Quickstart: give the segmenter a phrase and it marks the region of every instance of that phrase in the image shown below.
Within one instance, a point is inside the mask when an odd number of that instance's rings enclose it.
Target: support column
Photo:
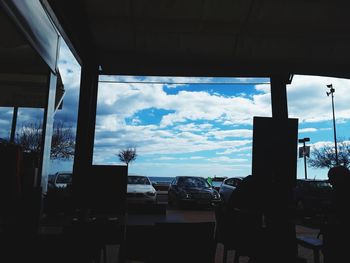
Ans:
[[[50,72],[48,75],[48,83],[47,104],[44,113],[42,139],[41,165],[39,172],[41,176],[41,181],[42,193],[46,193],[47,189],[49,169],[50,167],[50,159],[51,147],[53,128],[54,117],[55,107],[55,100],[57,81],[57,77],[54,73]]]
[[[297,134],[297,128],[293,133],[289,124],[292,120],[288,118],[288,109],[286,85],[291,83],[291,78],[289,74],[283,75],[273,75],[271,78],[271,94],[272,116],[274,126],[275,136],[283,140],[279,145],[272,145],[273,151],[278,156],[271,156],[270,160],[272,167],[276,172],[274,180],[275,181],[267,191],[271,194],[269,209],[266,214],[271,243],[271,247],[274,248],[270,256],[271,262],[279,262],[282,257],[285,262],[294,262],[297,255],[297,246],[295,240],[295,225],[290,220],[290,211],[288,206],[291,202],[293,188],[296,175],[294,171],[296,171],[296,160],[294,163],[294,150],[296,157]]]
[[[272,117],[278,119],[287,119],[288,117],[287,92],[286,94],[286,84],[290,84],[289,80],[288,75],[277,75],[271,77],[271,97],[272,113]]]
[[[13,115],[11,127],[10,142],[13,143],[15,142],[15,136],[17,124],[18,110],[18,106],[15,106],[13,111]]]
[[[75,155],[73,169],[73,192],[75,199],[78,203],[79,206],[83,205],[86,187],[88,180],[89,168],[91,167],[93,159],[94,137],[95,132],[96,110],[97,103],[98,81],[99,73],[97,64],[93,63],[86,63],[82,65],[81,74],[81,79],[79,101],[79,105],[77,127],[76,140]]]

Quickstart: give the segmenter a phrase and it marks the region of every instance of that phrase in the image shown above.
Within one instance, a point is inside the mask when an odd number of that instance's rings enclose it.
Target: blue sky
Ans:
[[[113,83],[100,82],[99,87],[94,156],[94,164],[120,164],[116,156],[120,149],[130,146],[137,146],[138,159],[130,165],[129,172],[151,176],[174,176],[178,175],[213,176],[243,176],[251,173],[252,143],[252,124],[253,116],[271,116],[271,104],[269,79],[243,78],[188,78],[117,76],[101,76],[100,81],[113,81]],[[292,84],[287,86],[289,117],[299,118],[299,138],[310,137],[311,147],[320,147],[326,143],[333,143],[331,100],[326,94],[326,85],[332,83],[335,90],[335,104],[337,123],[337,136],[349,140],[350,110],[348,105],[350,100],[350,80],[312,76],[294,76]],[[67,48],[62,47],[59,67],[66,90],[63,109],[56,114],[55,118],[63,120],[75,129],[76,125],[80,75],[80,68]],[[8,137],[12,110],[8,108],[0,108],[1,137]],[[22,123],[42,118],[42,110],[34,109],[20,109],[19,129]],[[72,161],[52,161],[52,172],[72,169]],[[326,178],[327,170],[308,168],[309,178]],[[304,159],[298,159],[298,178],[304,178]],[[129,83],[135,81],[157,82],[157,84],[147,83]],[[237,83],[233,85],[214,84],[213,83]],[[209,84],[183,84],[192,82]]]

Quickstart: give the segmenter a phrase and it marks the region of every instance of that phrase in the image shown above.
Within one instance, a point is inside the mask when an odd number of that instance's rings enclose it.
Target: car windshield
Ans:
[[[212,181],[212,185],[215,187],[220,187],[222,183],[222,181]]]
[[[184,186],[196,188],[206,188],[210,187],[206,180],[202,178],[197,178],[187,177],[185,178],[181,178],[181,180],[179,180],[179,184],[180,186]]]
[[[148,178],[143,176],[128,176],[128,184],[137,184],[146,185],[150,185],[150,182]]]
[[[71,183],[72,179],[72,174],[68,173],[61,173],[57,175],[56,183],[61,184],[66,184]]]

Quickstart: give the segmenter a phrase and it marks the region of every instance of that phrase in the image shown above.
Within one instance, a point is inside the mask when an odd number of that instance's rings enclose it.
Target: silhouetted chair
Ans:
[[[156,223],[154,227],[154,239],[155,249],[152,255],[152,262],[199,262],[203,263],[207,262],[210,263],[214,262],[215,252],[215,243],[214,238],[215,222],[202,222],[196,223],[193,222],[189,223]]]
[[[322,227],[323,241],[323,247],[322,251],[324,256],[324,263],[341,262],[349,262],[350,255],[349,250],[349,246],[350,226],[348,223],[339,224],[333,223],[335,224],[327,224]]]
[[[154,246],[153,235],[153,225],[129,225],[126,229],[126,245],[125,258],[128,260],[135,260],[145,262],[151,262],[151,254],[153,250],[157,251],[159,249]]]
[[[220,206],[215,209],[216,223],[215,239],[216,243],[220,243],[224,245],[223,258],[223,262],[225,263],[227,259],[227,254],[229,250],[235,250],[235,255],[234,262],[239,262],[240,256],[248,256],[253,258],[259,256],[259,250],[262,249],[262,245],[260,241],[262,237],[261,218],[259,213],[252,211],[241,211],[237,210],[227,211],[224,212]]]
[[[75,196],[78,207],[83,211],[83,215],[78,215],[77,220],[73,221],[71,226],[66,229],[66,234],[71,236],[72,241],[76,239],[75,245],[78,253],[85,258],[85,254],[96,262],[100,258],[101,250],[103,253],[104,262],[106,262],[106,246],[111,244],[116,245],[120,245],[119,256],[119,260],[123,261],[124,254],[125,232],[126,197],[127,177],[127,167],[123,166],[105,165],[92,165],[84,175],[73,175],[73,192]]]
[[[320,235],[319,233],[317,237],[303,236],[297,236],[297,244],[298,244],[306,248],[314,250],[313,251],[314,263],[319,263],[320,261],[320,251],[322,251],[323,247],[323,241],[324,240],[320,239]]]

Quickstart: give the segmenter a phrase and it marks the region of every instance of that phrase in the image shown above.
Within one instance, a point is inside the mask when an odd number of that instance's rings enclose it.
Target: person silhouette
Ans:
[[[328,178],[329,182],[332,186],[332,194],[330,214],[328,216],[326,223],[321,230],[323,234],[324,246],[323,253],[324,251],[324,262],[342,262],[348,258],[348,250],[347,243],[343,241],[349,237],[350,231],[349,220],[350,218],[348,208],[349,210],[350,190],[349,192],[350,182],[350,172],[348,168],[344,166],[337,166],[331,168],[328,172]]]
[[[261,210],[261,205],[262,207],[261,201],[263,196],[262,189],[263,189],[262,184],[265,182],[261,176],[253,175],[247,175],[241,182],[232,193],[229,199],[228,204],[228,209],[255,210]]]
[[[329,182],[332,186],[332,212],[334,213],[335,219],[338,223],[348,223],[350,218],[348,208],[349,207],[350,193],[349,189],[350,185],[350,172],[348,168],[344,166],[337,166],[331,168],[328,172],[328,178]]]
[[[262,262],[261,243],[262,220],[263,216],[264,195],[267,194],[264,192],[265,178],[254,174],[245,177],[231,194],[226,209],[226,214],[227,220],[230,220],[229,225],[231,225],[232,239],[236,239],[237,245],[237,249],[245,252],[249,257],[250,262]]]

